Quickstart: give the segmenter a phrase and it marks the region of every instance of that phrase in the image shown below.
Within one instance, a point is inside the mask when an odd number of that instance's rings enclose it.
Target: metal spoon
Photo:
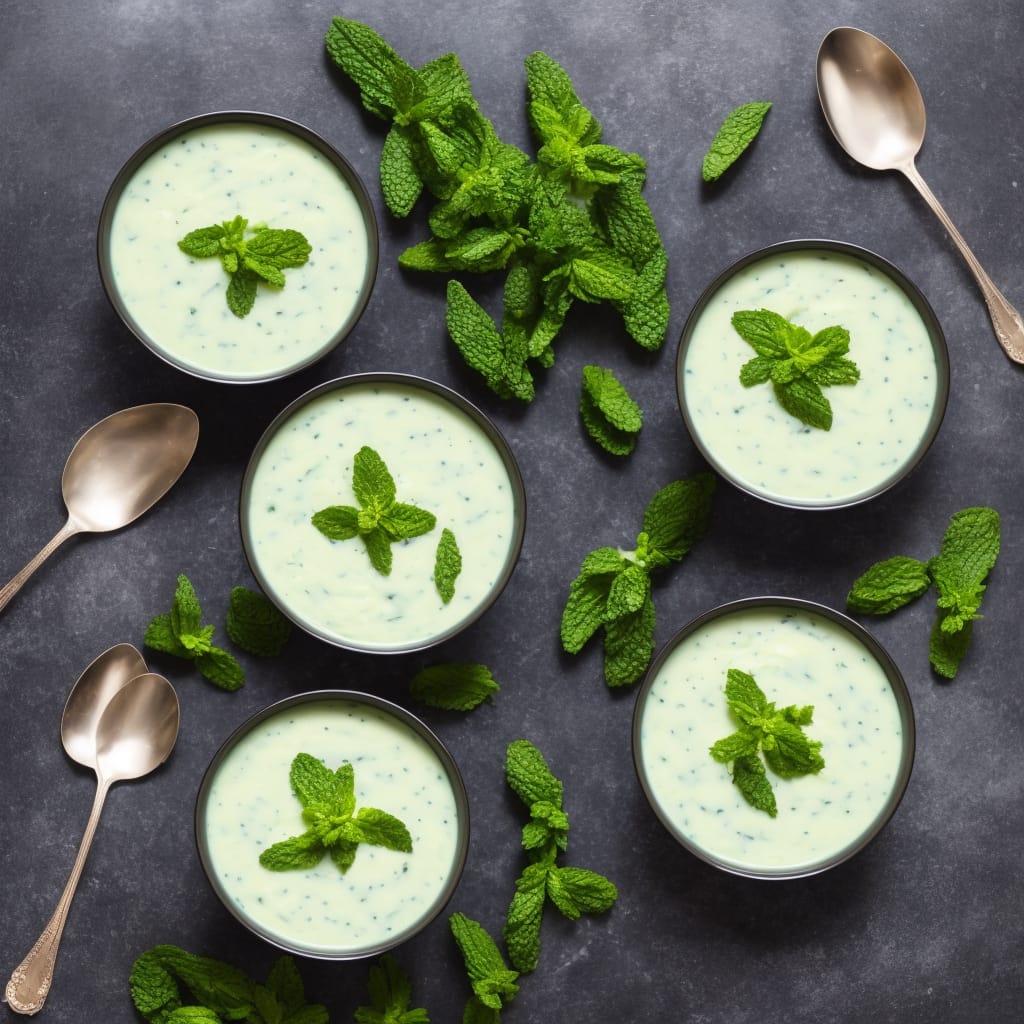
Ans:
[[[198,418],[191,409],[177,404],[155,403],[121,410],[96,423],[77,442],[70,453],[62,475],[62,492],[68,512],[67,522],[52,539],[0,592],[0,611],[11,600],[31,574],[68,538],[80,532],[106,532],[128,525],[155,504],[177,480],[190,461],[198,442]]]
[[[14,971],[6,987],[5,997],[13,1011],[32,1015],[42,1008],[52,981],[58,948],[69,910],[98,822],[107,791],[114,782],[143,777],[164,762],[175,745],[179,723],[179,706],[175,690],[164,677],[149,672],[133,678],[111,695],[95,723],[94,707],[107,696],[109,663],[94,671],[95,661],[79,681],[84,691],[79,697],[72,691],[61,724],[62,741],[70,757],[94,768],[97,778],[96,796],[71,874],[54,913],[30,952]]]
[[[926,116],[922,95],[911,73],[895,53],[877,37],[858,29],[840,26],[827,34],[819,47],[816,69],[817,89],[824,116],[840,145],[853,159],[872,169],[901,171],[919,191],[957,245],[977,281],[987,305],[997,339],[1012,360],[1024,363],[1024,324],[1019,313],[997,289],[918,172],[914,162],[924,140]]]

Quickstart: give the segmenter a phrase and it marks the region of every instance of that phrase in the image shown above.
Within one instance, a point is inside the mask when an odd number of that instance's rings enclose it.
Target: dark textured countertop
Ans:
[[[526,479],[529,513],[522,559],[505,593],[481,621],[436,652],[398,657],[352,655],[298,634],[281,660],[243,659],[248,681],[237,694],[221,693],[173,658],[148,658],[179,690],[182,732],[170,762],[148,779],[112,789],[69,917],[44,1021],[136,1021],[126,983],[134,957],[158,942],[229,960],[262,978],[277,953],[245,931],[210,894],[195,852],[191,813],[200,776],[223,738],[250,713],[291,693],[326,687],[364,688],[408,704],[408,679],[426,662],[485,661],[503,686],[496,701],[464,717],[418,709],[451,749],[468,780],[472,814],[470,860],[451,904],[498,934],[519,868],[522,809],[503,783],[503,750],[513,738],[531,738],[563,781],[572,826],[568,861],[606,873],[621,889],[612,913],[571,923],[547,912],[540,965],[505,1014],[508,1021],[751,1021],[1002,1022],[1019,1021],[1024,990],[1024,894],[1022,888],[1024,693],[1020,685],[1022,376],[997,346],[977,286],[939,223],[901,176],[859,170],[832,140],[818,107],[813,78],[817,45],[832,26],[851,23],[886,38],[914,71],[927,101],[930,128],[918,167],[994,279],[1018,307],[1024,306],[1024,148],[1020,137],[1022,10],[1015,0],[808,3],[496,2],[296,4],[249,1],[51,5],[6,0],[0,19],[0,202],[1,576],[9,579],[63,523],[59,471],[76,438],[92,423],[119,408],[155,400],[190,404],[202,421],[199,448],[188,472],[160,505],[127,530],[69,541],[0,615],[0,917],[0,965],[5,980],[47,922],[70,870],[92,799],[94,780],[61,750],[59,715],[73,682],[98,652],[122,640],[141,646],[146,623],[168,607],[178,572],[191,576],[210,621],[221,622],[231,586],[252,583],[239,538],[236,502],[247,457],[266,425],[288,401],[321,381],[352,372],[386,370],[425,374],[459,390],[489,413],[513,446]],[[659,486],[703,468],[678,412],[673,374],[676,340],[689,308],[715,273],[751,249],[788,238],[846,239],[888,257],[923,289],[948,337],[953,383],[944,425],[920,469],[878,500],[834,514],[772,508],[721,483],[709,535],[655,585],[658,647],[692,617],[722,601],[774,592],[842,607],[849,584],[869,562],[897,553],[929,558],[955,510],[989,504],[1003,514],[1003,545],[970,652],[954,682],[939,682],[927,666],[932,598],[867,625],[900,665],[915,704],[919,748],[908,792],[888,829],[856,860],[808,880],[762,884],[716,872],[677,846],[646,806],[631,763],[630,725],[635,689],[611,693],[602,682],[599,644],[574,657],[561,653],[557,626],[569,583],[591,546],[631,545],[645,503]],[[383,134],[324,56],[322,37],[334,13],[369,22],[413,65],[455,50],[499,135],[532,151],[525,122],[523,58],[541,48],[561,62],[612,143],[648,159],[647,195],[669,251],[672,324],[661,352],[643,353],[603,309],[575,308],[530,407],[499,402],[463,364],[444,333],[444,279],[400,272],[397,254],[424,234],[423,214],[398,223],[383,212],[376,172]],[[197,381],[163,364],[136,342],[108,306],[95,265],[95,229],[104,194],[121,164],[148,136],[179,119],[216,109],[261,109],[305,122],[345,153],[366,180],[381,219],[381,269],[367,310],[349,342],[314,367],[276,384],[235,387]],[[580,368],[590,362],[614,368],[647,414],[638,450],[625,461],[602,456],[583,434],[577,411]],[[458,1021],[469,988],[443,916],[397,954],[434,1021]],[[758,97],[775,102],[761,137],[718,188],[701,185],[700,158],[721,117],[737,103]],[[366,998],[366,963],[300,962],[308,993],[343,1023]]]

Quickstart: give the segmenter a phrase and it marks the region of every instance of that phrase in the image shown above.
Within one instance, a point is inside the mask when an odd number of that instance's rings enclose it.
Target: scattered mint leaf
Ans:
[[[759,688],[753,676],[731,667],[727,672],[725,694],[730,712],[739,725],[738,730],[712,745],[710,755],[717,762],[732,765],[732,780],[749,804],[773,817],[777,817],[777,806],[773,790],[758,752],[762,755],[767,767],[784,779],[819,773],[826,765],[820,753],[822,742],[810,740],[803,732],[803,726],[811,723],[814,708],[790,706],[779,712]]]
[[[591,365],[583,367],[580,406],[581,418],[588,433],[599,445],[612,454],[627,455],[635,448],[643,420],[642,411],[610,370]]]
[[[241,970],[223,961],[195,955],[173,945],[158,945],[143,952],[133,964],[128,980],[134,1006],[149,1024],[217,1024],[225,1020],[263,1021],[268,1024],[328,1024],[328,1014],[324,1005],[307,1003],[302,979],[292,956],[281,956],[274,964],[264,985],[257,983]],[[183,1004],[180,985],[184,985],[197,1003]]]
[[[226,631],[234,644],[246,651],[261,657],[272,657],[280,654],[291,633],[291,624],[265,595],[242,586],[235,586],[231,592],[226,622]]]
[[[411,696],[416,700],[433,707],[445,710],[470,711],[499,691],[500,687],[487,667],[481,664],[459,663],[446,663],[426,667],[415,675],[411,684]]]
[[[381,575],[389,575],[392,567],[392,542],[423,535],[434,528],[437,518],[430,512],[396,500],[396,485],[380,455],[369,446],[363,446],[354,457],[352,488],[361,508],[349,506],[330,506],[315,513],[311,520],[313,525],[330,540],[340,541],[360,537],[363,541],[372,565]]]
[[[193,661],[204,678],[221,688],[230,691],[238,690],[244,683],[244,671],[232,654],[212,645],[213,626],[203,626],[200,606],[192,582],[183,574],[178,576],[174,601],[170,613],[158,615],[148,624],[143,643],[151,649]]]
[[[347,761],[333,772],[317,759],[306,753],[300,753],[293,759],[289,777],[293,791],[303,808],[302,816],[309,828],[302,834],[274,844],[260,852],[259,861],[262,866],[275,871],[307,869],[319,863],[328,854],[344,875],[353,864],[358,845],[365,843],[404,853],[412,853],[412,840],[407,828],[399,819],[380,809],[364,808],[356,811],[354,768]]]
[[[498,1013],[514,999],[519,987],[517,983],[518,973],[507,966],[496,943],[480,924],[460,913],[453,913],[449,919],[450,928],[462,955],[473,993],[465,1012],[464,1020],[498,1019],[479,1015],[479,1006]]]
[[[757,355],[741,367],[740,382],[745,388],[771,382],[777,399],[785,411],[810,427],[827,431],[831,428],[833,415],[831,405],[821,390],[824,386],[856,384],[861,374],[855,363],[845,357],[850,345],[849,332],[840,326],[827,327],[812,336],[806,329],[767,309],[736,311],[730,321],[741,338],[753,347]]]
[[[177,242],[181,251],[194,258],[218,257],[230,278],[226,294],[227,304],[236,317],[243,318],[252,310],[260,281],[277,289],[285,286],[284,269],[300,267],[307,262],[312,247],[300,232],[290,229],[273,229],[261,224],[248,228],[249,220],[237,215],[233,220],[193,230]]]
[[[702,177],[705,182],[715,182],[742,154],[758,134],[772,103],[764,101],[752,101],[734,108],[726,117],[713,139],[703,160]]]
[[[528,122],[537,148],[534,162],[518,148],[502,141],[474,98],[468,77],[453,53],[414,69],[377,32],[362,23],[335,17],[324,39],[330,59],[357,85],[364,108],[388,124],[380,155],[381,191],[387,207],[395,216],[406,217],[424,196],[432,203],[427,218],[431,237],[407,247],[398,260],[404,269],[444,273],[505,271],[502,316],[493,318],[458,282],[448,282],[446,318],[449,336],[468,364],[483,376],[485,384],[503,399],[533,400],[535,369],[553,365],[553,345],[575,300],[607,303],[620,314],[627,334],[646,349],[657,350],[667,333],[670,311],[665,287],[667,256],[643,193],[647,165],[641,157],[603,142],[601,124],[580,100],[565,69],[540,50],[525,59]]]
[[[937,674],[949,679],[955,678],[961,661],[967,653],[975,620],[981,618],[980,606],[986,580],[999,555],[1001,524],[999,513],[989,507],[968,507],[952,515],[943,537],[939,553],[925,563],[906,556],[895,556],[874,564],[854,582],[847,596],[848,610],[864,614],[885,614],[901,607],[920,596],[934,583],[937,593],[937,611],[929,642],[930,663]]]
[[[368,984],[371,1006],[359,1006],[355,1011],[354,1018],[356,1024],[430,1024],[430,1017],[424,1008],[411,1008],[412,994],[412,985],[408,975],[403,972],[392,954],[388,953],[380,957],[370,969]]]
[[[435,585],[444,603],[448,604],[454,596],[455,590],[455,583],[462,569],[462,559],[460,550],[453,532],[447,527],[442,530],[436,551],[434,577]]]
[[[552,773],[542,753],[529,740],[521,739],[508,744],[505,769],[507,783],[529,810],[530,819],[523,829],[522,842],[528,861],[518,879],[506,918],[503,935],[512,964],[521,974],[534,971],[539,959],[544,904],[549,900],[570,921],[585,913],[604,913],[612,907],[618,895],[616,886],[605,877],[587,869],[559,865],[556,858],[567,850],[569,821],[562,805],[563,785]]]
[[[613,687],[633,684],[644,674],[654,649],[655,615],[650,576],[652,571],[681,560],[707,530],[716,480],[711,473],[700,473],[687,480],[674,481],[657,492],[647,506],[633,552],[607,547],[595,549],[584,558],[577,577],[571,582],[560,625],[561,642],[566,653],[578,654],[592,637],[603,632],[605,683]]]

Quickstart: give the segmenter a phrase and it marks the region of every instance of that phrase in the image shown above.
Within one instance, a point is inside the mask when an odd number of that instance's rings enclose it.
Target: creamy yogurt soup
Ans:
[[[105,283],[111,298],[135,333],[161,356],[189,372],[222,380],[242,382],[279,376],[314,361],[344,336],[366,303],[375,273],[375,227],[368,219],[353,188],[363,189],[355,178],[351,182],[332,159],[294,131],[268,123],[249,121],[207,123],[202,117],[197,125],[172,135],[137,167],[121,189],[109,218]],[[189,231],[232,220],[237,214],[254,224],[301,231],[313,248],[306,265],[286,270],[283,289],[259,284],[254,308],[242,319],[232,314],[224,297],[229,278],[216,257],[197,259],[182,253],[177,244]]]
[[[884,823],[902,796],[914,754],[913,718],[906,692],[903,710],[885,670],[865,643],[832,619],[792,605],[741,604],[699,623],[658,661],[638,700],[634,722],[634,750],[640,780],[660,819],[677,838],[699,855],[728,870],[756,875],[809,874],[845,857]],[[813,721],[803,729],[810,740],[820,741],[825,767],[817,774],[784,779],[767,770],[777,803],[777,817],[756,809],[744,799],[730,777],[731,766],[713,761],[708,748],[738,728],[724,697],[728,669],[746,671],[776,707],[813,705]]]
[[[314,955],[345,957],[366,955],[399,943],[434,917],[454,890],[465,856],[468,838],[465,799],[456,798],[457,770],[448,767],[428,741],[389,709],[339,694],[337,700],[325,693],[312,700],[284,701],[245,732],[204,780],[197,806],[197,837],[209,879],[230,910],[265,939],[285,948]],[[259,864],[259,855],[265,848],[306,831],[300,804],[289,784],[290,766],[297,753],[308,753],[334,771],[345,761],[353,764],[357,807],[373,807],[395,815],[406,825],[412,838],[411,854],[360,843],[353,864],[344,875],[328,856],[310,870],[272,871]]]
[[[842,251],[818,249],[793,250],[781,247],[729,275],[694,312],[686,328],[679,358],[678,383],[681,406],[695,441],[715,467],[740,488],[773,501],[798,506],[843,505],[863,500],[884,489],[924,453],[942,417],[948,378],[944,343],[935,324],[935,335],[903,287],[879,267]],[[850,332],[849,358],[861,369],[858,383],[823,388],[834,411],[830,431],[809,427],[783,410],[770,383],[744,387],[739,382],[740,368],[756,354],[729,322],[737,310],[770,309],[813,333],[838,323]]]
[[[386,380],[349,379],[316,388],[269,430],[266,444],[254,457],[242,490],[242,531],[253,571],[270,597],[299,624],[319,637],[354,649],[388,651],[419,649],[447,637],[477,616],[497,596],[511,572],[521,544],[524,515],[521,484],[511,453],[499,446],[470,415],[452,399],[423,386]],[[397,500],[434,513],[437,525],[429,533],[392,544],[392,572],[385,576],[373,569],[363,539],[330,540],[311,524],[313,514],[336,504],[359,508],[352,485],[354,455],[365,445],[377,451],[396,483]],[[463,563],[450,602],[443,602],[434,580],[437,543],[445,526],[453,532]]]

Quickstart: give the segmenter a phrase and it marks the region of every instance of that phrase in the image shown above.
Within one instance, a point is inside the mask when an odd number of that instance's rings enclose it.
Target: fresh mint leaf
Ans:
[[[291,624],[265,595],[242,586],[232,588],[226,622],[226,630],[231,641],[243,650],[261,657],[272,657],[280,655],[291,634]]]
[[[155,616],[145,630],[144,645],[155,650],[192,661],[205,679],[221,688],[230,691],[238,690],[244,684],[244,670],[232,655],[212,644],[214,626],[202,626],[202,611],[194,588],[187,576],[179,573],[172,607],[169,613]]]
[[[618,897],[617,887],[604,876],[585,868],[552,866],[547,873],[547,895],[565,917],[570,920],[576,920],[583,914],[604,913],[611,909]]]
[[[430,1017],[425,1009],[411,1007],[412,997],[412,986],[410,978],[399,966],[394,956],[388,953],[380,957],[370,968],[368,986],[371,1005],[357,1007],[354,1016],[355,1024],[430,1024]]]
[[[527,740],[522,739],[510,742],[506,751],[505,770],[507,784],[528,808],[539,802],[544,802],[561,808],[563,793],[563,785],[552,773],[545,758],[536,746]]]
[[[455,592],[455,583],[462,570],[462,559],[460,550],[453,532],[447,527],[442,529],[435,556],[434,582],[443,603],[448,604],[453,599]]]
[[[681,561],[690,550],[706,533],[710,520],[716,480],[713,474],[704,472],[683,480],[673,481],[655,493],[644,512],[641,535],[637,542],[637,560],[649,568],[661,566]]]
[[[855,363],[845,358],[850,342],[848,331],[839,325],[827,327],[812,336],[806,329],[767,309],[736,311],[730,321],[741,338],[753,347],[757,355],[740,368],[740,382],[745,388],[771,382],[777,399],[785,411],[815,429],[830,430],[833,417],[831,405],[820,388],[837,384],[853,385],[859,380],[860,373]]]
[[[715,742],[709,749],[710,756],[718,763],[730,764],[733,783],[751,806],[772,816],[777,817],[777,804],[765,765],[781,778],[793,778],[819,772],[826,766],[820,752],[823,743],[807,738],[802,727],[812,723],[813,706],[789,706],[778,712],[750,674],[731,667],[727,672],[725,695],[730,713],[739,727],[734,733]]]
[[[410,691],[412,698],[433,707],[446,710],[467,711],[475,708],[498,692],[500,688],[487,667],[481,664],[461,663],[446,663],[426,667],[418,672],[412,680]]]
[[[583,368],[580,404],[581,419],[588,433],[599,445],[612,454],[625,455],[631,453],[635,447],[643,420],[642,411],[611,370],[589,364]]]
[[[382,458],[374,449],[364,445],[354,456],[352,483],[353,492],[362,507],[358,509],[352,506],[330,506],[312,514],[311,523],[332,542],[361,537],[373,567],[382,575],[389,575],[392,567],[392,542],[424,535],[435,527],[436,519],[433,513],[396,500],[397,489],[393,478]]]
[[[260,865],[273,871],[305,870],[317,864],[328,854],[343,874],[353,865],[359,844],[373,845],[404,853],[412,853],[412,839],[405,824],[389,813],[375,808],[356,809],[354,767],[346,761],[333,772],[317,759],[306,753],[299,753],[293,760],[289,775],[291,786],[303,809],[303,819],[309,827],[304,833],[278,842],[263,850],[259,857]]]
[[[853,583],[846,599],[848,610],[860,614],[887,614],[909,603],[922,595],[930,588],[932,581],[926,564],[916,559],[904,556],[895,556],[874,564]]]
[[[451,931],[463,958],[474,996],[484,1006],[498,1012],[513,999],[518,991],[518,972],[508,968],[497,945],[481,924],[460,913],[453,913],[449,919]]]
[[[503,938],[512,964],[523,973],[529,973],[536,969],[539,959],[541,943],[541,931],[544,907],[548,897],[547,882],[550,866],[546,863],[531,863],[526,866],[517,880],[503,930]]]
[[[973,630],[973,621],[968,621],[954,630],[947,627],[949,616],[940,609],[938,609],[929,639],[929,657],[931,666],[938,675],[948,679],[955,678],[960,665],[968,650]]]
[[[712,141],[702,163],[702,177],[705,182],[715,181],[740,157],[760,131],[763,122],[772,104],[764,101],[752,101],[734,108],[726,117]]]
[[[232,220],[190,231],[178,243],[178,247],[187,255],[195,259],[219,256],[224,270],[230,275],[225,300],[235,316],[243,318],[250,312],[255,302],[260,280],[278,289],[285,286],[284,268],[301,268],[307,261],[312,248],[303,234],[292,229],[273,229],[261,224],[250,228],[250,236],[246,238],[247,219],[237,216]]]

